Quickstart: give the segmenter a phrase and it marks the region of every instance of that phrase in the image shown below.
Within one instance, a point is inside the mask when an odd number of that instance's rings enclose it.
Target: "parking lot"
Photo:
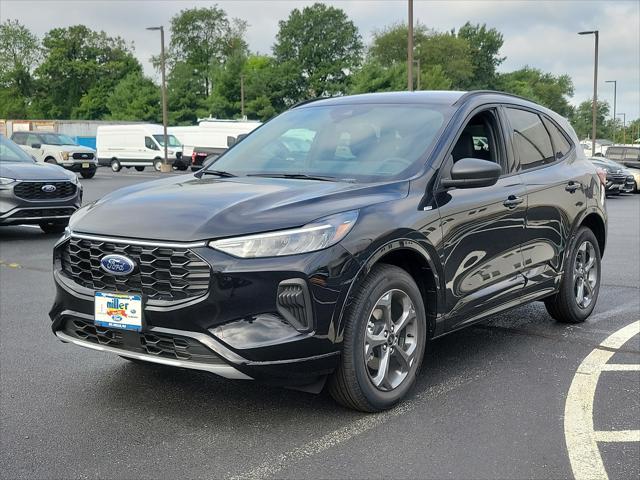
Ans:
[[[63,344],[50,333],[48,313],[54,292],[51,270],[51,250],[57,236],[42,234],[38,227],[5,227],[0,230],[0,385],[1,429],[0,478],[471,478],[638,478],[640,471],[640,194],[608,198],[609,228],[599,300],[593,315],[584,324],[572,326],[552,322],[541,302],[522,307],[430,343],[416,388],[404,403],[387,412],[370,416],[341,408],[326,394],[314,395],[241,381],[229,381],[201,372],[134,364],[117,357]],[[120,187],[161,177],[159,172],[124,170],[116,174],[103,167],[92,180],[83,180],[85,204]]]

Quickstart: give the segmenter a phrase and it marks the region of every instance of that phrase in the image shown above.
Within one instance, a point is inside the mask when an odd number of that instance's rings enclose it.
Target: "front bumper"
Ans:
[[[132,358],[181,367],[208,371],[227,378],[250,378],[277,385],[303,385],[312,383],[334,370],[337,365],[341,346],[338,324],[348,288],[359,269],[359,264],[340,245],[309,254],[267,259],[237,259],[204,246],[194,246],[189,248],[209,265],[211,273],[207,293],[194,298],[171,301],[148,298],[145,302],[143,317],[145,322],[143,330],[134,340],[120,344],[108,344],[104,340],[120,332],[104,331],[87,335],[83,328],[93,329],[94,289],[79,284],[61,268],[62,255],[69,239],[59,242],[54,251],[54,277],[57,291],[54,305],[50,313],[54,333],[63,341]],[[281,283],[293,280],[305,285],[311,316],[309,329],[288,320],[277,302]],[[195,340],[197,349],[203,348],[220,361],[203,365],[194,357],[178,354],[176,348],[184,344]],[[148,340],[144,335],[174,335],[177,339],[165,339],[171,347],[160,352],[145,350]]]
[[[98,162],[96,158],[91,160],[83,160],[63,161],[59,164],[66,169],[74,172],[78,172],[90,170],[94,170],[98,168]]]

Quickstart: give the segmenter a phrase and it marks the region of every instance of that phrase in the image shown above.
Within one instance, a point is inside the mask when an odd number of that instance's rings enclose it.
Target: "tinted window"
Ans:
[[[228,171],[237,175],[277,175],[296,174],[317,175],[366,182],[407,175],[421,166],[424,155],[433,143],[443,125],[447,107],[436,105],[361,105],[312,106],[290,110],[279,116],[253,132],[213,163],[211,169]]]
[[[16,143],[21,145],[25,145],[26,135],[25,133],[14,133],[12,136],[12,140]]]
[[[30,146],[34,144],[40,144],[42,143],[40,139],[37,135],[33,134],[28,134],[27,136],[26,145]]]
[[[554,147],[555,153],[556,158],[560,159],[567,155],[570,149],[571,149],[571,145],[566,136],[558,127],[549,120],[545,119],[544,122],[547,129],[551,136],[552,142]]]
[[[519,157],[520,163],[520,168],[524,170],[537,167],[554,161],[555,159],[551,142],[549,135],[540,118],[537,114],[522,110],[510,108],[506,108],[507,115],[513,131],[514,146]]]
[[[151,137],[145,137],[145,147],[149,149],[156,150],[158,150],[159,149],[154,142]]]

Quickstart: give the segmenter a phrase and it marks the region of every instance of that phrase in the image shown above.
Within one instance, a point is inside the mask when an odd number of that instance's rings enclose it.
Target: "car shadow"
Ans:
[[[57,240],[62,234],[47,234],[42,231],[39,226],[31,226],[19,225],[15,226],[0,226],[0,241],[27,241],[34,240],[53,239]]]

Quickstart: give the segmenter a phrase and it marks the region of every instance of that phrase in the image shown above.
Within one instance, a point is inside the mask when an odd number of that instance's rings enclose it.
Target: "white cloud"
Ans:
[[[506,71],[529,65],[557,75],[568,73],[575,83],[574,104],[591,98],[593,75],[593,37],[578,36],[577,31],[596,29],[600,30],[599,98],[612,102],[612,87],[605,80],[618,80],[618,111],[627,113],[627,119],[640,117],[640,1],[594,1],[582,2],[569,0],[491,1],[427,1],[415,0],[414,19],[438,31],[458,28],[468,20],[474,23],[485,23],[503,33],[505,42],[502,52],[508,58],[501,68]],[[160,49],[157,33],[145,31],[143,27],[161,24],[168,26],[170,17],[183,9],[217,4],[228,12],[229,16],[243,18],[249,22],[247,37],[251,50],[268,54],[274,42],[279,20],[286,18],[291,9],[314,3],[307,1],[262,0],[208,1],[180,1],[108,0],[90,1],[48,0],[0,0],[0,19],[16,18],[41,36],[53,27],[82,24],[120,36],[134,43],[137,56],[143,63],[148,74],[154,74],[148,59]],[[407,3],[403,0],[353,0],[324,2],[343,8],[358,26],[366,42],[370,40],[372,31],[395,22],[406,21]]]

